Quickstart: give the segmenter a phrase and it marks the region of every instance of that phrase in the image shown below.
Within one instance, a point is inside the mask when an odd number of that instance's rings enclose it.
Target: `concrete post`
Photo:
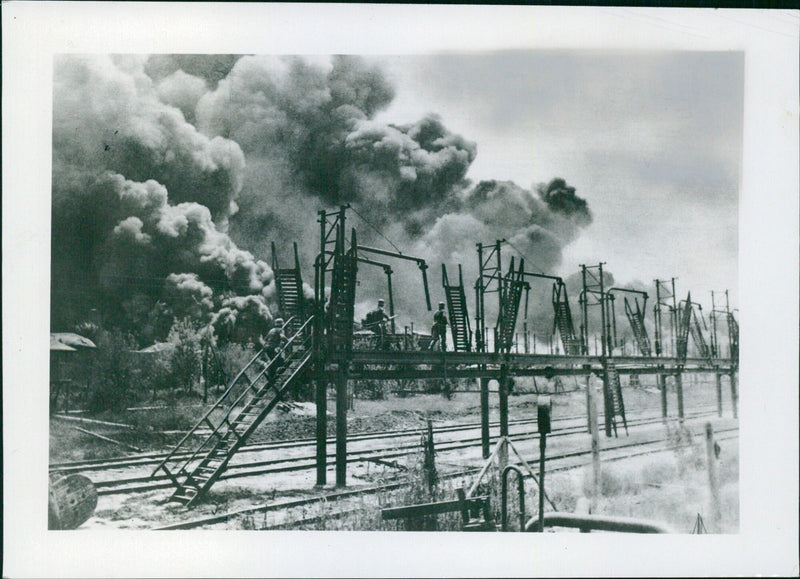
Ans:
[[[600,466],[600,453],[599,430],[597,406],[596,401],[597,393],[594,385],[590,381],[587,385],[587,392],[590,426],[593,474],[592,489],[593,489],[591,507],[591,512],[597,512],[597,503],[599,499],[601,475]]]
[[[665,423],[668,416],[668,408],[667,385],[667,378],[665,374],[661,373],[658,376],[661,398],[662,418]],[[661,368],[663,369],[663,365]]]
[[[716,456],[712,425],[710,422],[705,424],[706,436],[707,463],[711,511],[713,532],[717,533],[721,532],[720,525],[721,516],[716,463]]]

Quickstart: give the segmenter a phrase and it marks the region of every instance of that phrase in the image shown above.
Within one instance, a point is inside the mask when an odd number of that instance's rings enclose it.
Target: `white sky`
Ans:
[[[383,58],[396,81],[397,97],[379,119],[391,122],[411,122],[432,111],[441,115],[447,128],[478,143],[478,155],[467,176],[472,179],[511,180],[526,188],[557,176],[565,178],[587,200],[596,219],[565,252],[560,275],[576,273],[580,264],[594,265],[602,260],[620,283],[677,277],[680,295],[691,289],[695,300],[710,303],[710,291],[729,289],[735,304],[738,284],[738,202],[743,130],[744,52],[526,50]]]
[[[799,12],[659,9],[453,6],[262,5],[103,3],[3,3],[3,293],[4,575],[16,577],[171,576],[496,576],[697,575],[798,575],[798,335],[798,84]],[[420,54],[446,50],[483,52],[497,49],[656,49],[745,51],[743,170],[739,192],[739,252],[742,366],[741,371],[741,533],[731,536],[618,537],[605,534],[483,537],[476,534],[438,534],[434,542],[415,534],[194,532],[189,534],[46,532],[48,420],[49,247],[52,55],[65,52],[140,53]],[[581,106],[588,99],[601,99],[602,90],[585,95],[572,90],[564,98],[589,118],[568,119],[558,126],[547,116],[499,131],[487,109],[478,114],[468,98],[437,108],[450,127],[479,142],[480,150],[473,177],[491,176],[529,182],[563,176],[588,199],[595,213],[596,223],[572,249],[568,261],[604,259],[618,276],[633,275],[691,277],[661,258],[653,264],[636,260],[652,251],[646,212],[632,207],[636,191],[617,186],[618,168],[602,182],[604,164],[570,139],[580,125],[602,126],[607,132],[593,131],[599,148],[630,111],[610,108],[607,98],[597,110]],[[648,190],[655,198],[710,190],[673,179],[673,166],[691,167],[697,152],[678,148],[699,119],[676,104],[665,108],[690,116],[671,143],[663,131],[630,129],[627,139],[613,143],[620,155],[641,148],[643,160],[653,159],[663,142],[671,163],[658,167],[666,185]],[[684,204],[671,223],[691,231],[710,228],[704,214],[716,207],[731,212],[727,197],[704,198],[702,205]],[[668,255],[680,255],[697,247],[683,228],[666,239],[663,230],[654,238],[685,249]],[[641,91],[645,121],[662,121],[661,102]],[[420,94],[442,102],[440,79],[429,78],[415,84]],[[628,187],[653,182],[655,172],[628,170],[623,181]],[[492,136],[522,159],[516,163],[499,162]],[[705,244],[722,242],[722,254],[731,247],[722,234],[705,232]],[[717,148],[713,139],[699,150],[727,156],[729,142]],[[639,229],[625,239],[613,230],[621,225]],[[463,125],[458,115],[483,121]],[[710,259],[701,251],[696,261]]]

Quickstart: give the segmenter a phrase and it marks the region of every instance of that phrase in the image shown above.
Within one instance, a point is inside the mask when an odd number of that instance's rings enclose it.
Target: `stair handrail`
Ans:
[[[179,472],[195,459],[199,453],[206,445],[219,431],[225,422],[229,422],[229,418],[232,411],[244,397],[248,395],[250,389],[245,389],[236,400],[231,403],[229,408],[220,421],[211,433],[205,440],[183,464]],[[271,367],[275,361],[280,359],[280,355],[303,330],[311,319],[309,319],[301,327],[287,342],[285,345],[276,352],[276,356],[263,368],[256,378],[257,379],[264,375]],[[288,360],[283,360],[284,363],[288,363]],[[258,390],[259,395],[262,388]]]
[[[223,424],[227,422],[230,427],[230,422],[229,418],[232,411],[248,393],[249,389],[245,389],[236,400],[232,403],[220,422],[203,442],[181,466],[178,472],[184,471],[189,464],[194,460],[220,430]],[[272,364],[272,360],[259,374],[256,378],[259,378],[268,371]],[[297,333],[293,335],[290,341],[300,334],[302,330],[310,319],[300,328]],[[289,345],[289,340],[286,345],[277,352],[282,353],[285,347]],[[306,336],[306,341],[310,340],[312,335]],[[310,356],[310,351],[304,351],[303,353]],[[288,364],[289,360],[283,360],[284,364]],[[277,360],[280,358],[276,355],[273,360]],[[258,391],[259,395],[263,388]]]
[[[626,296],[624,299],[625,313],[630,323],[638,346],[642,356],[650,356],[650,342],[644,322],[644,313],[647,310],[639,308],[638,300],[635,300],[636,307],[636,311],[631,307]]]
[[[229,395],[247,369],[251,367],[261,356],[264,352],[266,348],[261,348],[237,374],[226,390],[208,410],[184,436],[154,470],[151,477],[167,463],[184,443],[203,423],[208,421],[208,416],[221,405],[223,400]],[[285,344],[288,345],[301,330],[307,325],[305,323],[298,332]],[[290,317],[289,321],[293,320]]]
[[[472,333],[465,294],[461,264],[458,265],[459,281],[459,285],[451,285],[448,278],[445,264],[443,262],[442,267],[442,281],[450,319],[451,332],[453,336],[454,348],[457,349],[457,340],[458,330],[463,330],[464,334],[463,337],[467,351],[472,351],[471,336]],[[456,328],[453,312],[454,314],[455,309],[452,302],[452,292],[457,292],[458,305],[462,312],[462,316],[464,324],[458,328]]]

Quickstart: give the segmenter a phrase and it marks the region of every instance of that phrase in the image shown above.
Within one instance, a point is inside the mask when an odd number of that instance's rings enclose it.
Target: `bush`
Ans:
[[[221,375],[221,384],[229,384],[238,373],[256,354],[256,350],[254,346],[250,345],[248,346],[236,343],[230,343],[222,345],[218,349],[218,353],[220,361]]]
[[[356,380],[354,387],[354,393],[356,397],[368,400],[382,400],[386,399],[386,389],[383,381],[379,380]]]
[[[153,431],[188,430],[198,421],[193,409],[175,405],[171,405],[170,407],[136,412],[131,414],[127,419],[128,423],[142,430]]]
[[[134,384],[137,373],[133,351],[135,347],[135,342],[132,335],[115,330],[104,334],[100,336],[95,359],[95,379],[91,387],[88,403],[88,410],[92,412],[101,412],[107,410],[122,410],[134,399]]]
[[[141,356],[138,364],[139,368],[141,383],[144,390],[152,392],[152,399],[155,400],[159,390],[172,390],[173,386],[172,369],[169,357],[164,355],[157,355],[155,356]]]
[[[176,385],[183,388],[184,392],[188,394],[193,390],[195,383],[201,378],[202,357],[201,334],[195,328],[189,319],[185,319],[174,323],[167,340],[175,346],[171,356],[170,362],[173,380]]]

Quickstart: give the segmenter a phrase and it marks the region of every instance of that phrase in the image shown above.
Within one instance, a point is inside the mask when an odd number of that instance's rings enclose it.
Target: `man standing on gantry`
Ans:
[[[379,298],[377,308],[367,314],[366,320],[366,328],[370,330],[378,336],[378,348],[383,349],[386,343],[385,338],[387,330],[387,326],[386,324],[390,319],[384,308],[384,300]]]
[[[432,336],[432,340],[430,346],[431,350],[435,349],[438,344],[443,352],[447,350],[446,341],[446,330],[448,323],[447,317],[444,309],[445,303],[440,301],[438,311],[434,313],[434,320],[431,332]]]

